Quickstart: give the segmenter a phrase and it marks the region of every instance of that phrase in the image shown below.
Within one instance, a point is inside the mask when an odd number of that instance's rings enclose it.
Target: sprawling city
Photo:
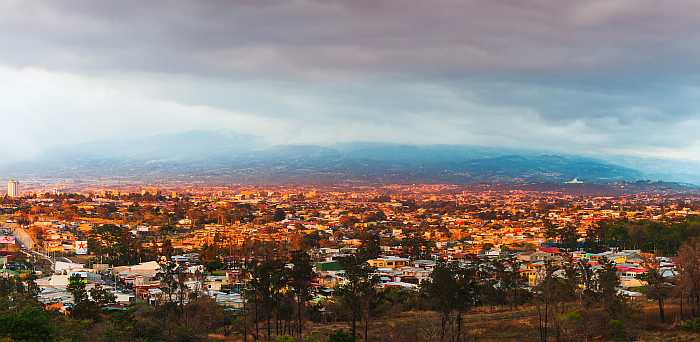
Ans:
[[[281,342],[433,342],[700,341],[700,3],[696,0],[243,0],[209,1],[0,0],[0,342],[163,341]]]
[[[1,205],[3,294],[30,293],[47,313],[72,318],[71,323],[55,318],[51,339],[88,334],[119,340],[246,339],[255,340],[282,339],[326,340],[345,336],[368,340],[506,339],[535,341],[543,335],[570,340],[612,338],[614,334],[641,334],[639,330],[688,319],[699,309],[693,283],[699,245],[690,239],[700,235],[700,192],[650,188],[646,191],[613,195],[606,193],[578,195],[557,191],[514,190],[441,184],[417,185],[249,186],[94,188],[69,193],[58,189],[24,192],[20,181],[10,180]],[[41,338],[42,330],[18,334],[24,338]],[[579,181],[569,185],[572,191],[586,185]],[[612,317],[620,317],[616,327],[607,326]]]

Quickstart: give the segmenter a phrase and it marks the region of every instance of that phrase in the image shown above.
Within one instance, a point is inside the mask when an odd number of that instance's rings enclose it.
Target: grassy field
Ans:
[[[463,341],[539,341],[537,308],[531,307],[512,309],[480,309],[464,316]],[[440,341],[440,319],[438,313],[427,311],[410,311],[390,315],[370,321],[368,331],[369,341],[394,342],[404,342]],[[679,328],[679,305],[668,303],[666,312],[668,323],[659,324],[657,306],[650,302],[639,303],[641,312],[633,324],[638,333],[638,341],[700,341],[700,335],[686,332]],[[307,324],[306,341],[326,341],[329,334],[334,331],[341,330],[350,331],[350,326],[347,321],[323,324]],[[228,338],[212,335],[212,340],[243,341],[240,337]],[[358,338],[360,342],[364,333],[364,322],[358,322]],[[601,335],[593,331],[593,341],[606,341]],[[581,341],[582,339],[563,336],[561,341]],[[551,341],[555,340],[552,333]]]

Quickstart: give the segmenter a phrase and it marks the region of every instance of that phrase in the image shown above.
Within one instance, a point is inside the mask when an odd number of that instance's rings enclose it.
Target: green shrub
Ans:
[[[699,317],[697,318],[696,318],[684,321],[681,324],[681,328],[687,331],[692,332],[700,332],[700,317]]]
[[[561,321],[570,322],[578,322],[582,321],[583,317],[579,311],[574,310],[574,311],[565,312],[558,316]]]
[[[355,342],[355,338],[351,335],[343,330],[340,330],[333,333],[329,336],[328,342]]]
[[[612,340],[618,341],[622,341],[627,340],[627,335],[624,323],[622,320],[611,319],[608,323],[609,334]]]

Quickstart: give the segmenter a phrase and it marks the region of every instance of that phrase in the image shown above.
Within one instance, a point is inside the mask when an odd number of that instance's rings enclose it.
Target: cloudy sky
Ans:
[[[700,1],[616,0],[586,1],[536,0],[343,0],[137,1],[52,0],[48,1],[0,0],[0,146],[0,158],[7,160],[27,158],[56,145],[202,129],[224,129],[262,136],[274,143],[329,143],[349,141],[379,141],[409,143],[457,143],[499,146],[513,146],[581,153],[656,156],[700,160]]]

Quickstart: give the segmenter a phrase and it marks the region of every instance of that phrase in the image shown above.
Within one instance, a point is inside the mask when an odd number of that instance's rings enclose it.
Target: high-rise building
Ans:
[[[15,180],[10,180],[8,181],[7,190],[7,195],[10,197],[18,197],[20,192],[19,187],[19,182]]]

